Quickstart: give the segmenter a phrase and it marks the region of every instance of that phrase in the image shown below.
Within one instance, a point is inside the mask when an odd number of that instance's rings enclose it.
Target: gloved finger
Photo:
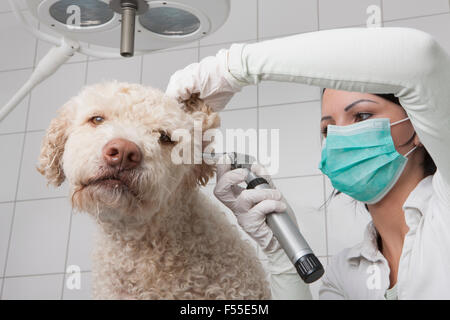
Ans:
[[[259,163],[255,162],[256,163],[253,163],[251,167],[251,171],[258,175],[259,176],[269,176],[269,174],[265,166],[264,166]]]
[[[227,172],[223,174],[217,182],[213,192],[215,196],[220,199],[220,198],[233,192],[232,186],[244,182],[248,174],[247,169],[239,168]]]
[[[250,229],[246,232],[251,232],[252,237],[258,244],[264,252],[272,252],[282,247],[274,236],[272,231],[264,220],[263,222],[259,224],[256,228]]]
[[[198,67],[198,63],[194,63],[187,66],[183,69],[177,71],[169,78],[169,83],[166,89],[165,94],[180,101],[189,99],[193,93],[197,93],[199,88],[195,88],[195,84],[193,75],[197,72]]]
[[[238,185],[233,185],[231,188],[231,189],[233,193],[234,198],[238,197],[245,188]]]
[[[281,200],[282,196],[278,190],[274,189],[252,189],[248,190],[243,190],[236,201],[237,201],[236,207],[239,208],[241,212],[247,212],[256,205],[267,200]]]
[[[287,208],[285,203],[283,201],[277,200],[267,199],[269,200],[264,200],[260,202],[253,207],[249,210],[248,214],[255,214],[259,216],[264,217],[268,214],[279,212],[284,212]]]
[[[233,97],[235,93],[222,92],[220,93],[214,94],[213,96],[209,96],[204,98],[205,103],[215,112],[221,111],[228,103]]]
[[[216,180],[219,181],[219,180],[223,175],[225,173],[231,170],[231,160],[228,154],[225,154],[217,160],[216,165],[217,170],[216,173]]]
[[[281,201],[275,200],[264,200],[255,206],[247,213],[241,213],[236,216],[239,224],[261,247],[264,250],[268,249],[273,250],[277,249],[280,246],[274,238],[272,230],[270,229],[265,221],[266,219],[266,215],[272,213],[283,212],[285,208],[285,204]]]
[[[251,171],[256,174],[256,175],[265,179],[273,189],[276,189],[276,187],[272,180],[270,175],[266,167],[258,163],[254,163],[251,167]]]
[[[264,221],[262,221],[259,225],[255,225],[245,231],[252,235],[251,236],[258,244],[263,250],[265,250],[273,238],[273,233],[272,231]]]

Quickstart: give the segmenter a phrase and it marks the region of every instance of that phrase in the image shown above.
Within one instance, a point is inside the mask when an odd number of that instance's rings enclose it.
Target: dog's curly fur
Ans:
[[[164,95],[161,91],[140,85],[113,81],[87,87],[62,107],[57,118],[53,119],[43,141],[38,169],[50,183],[59,186],[66,178],[69,182],[72,204],[75,209],[87,212],[95,218],[99,225],[97,244],[93,253],[93,297],[99,299],[269,299],[270,292],[265,273],[253,247],[241,239],[238,231],[228,220],[216,205],[200,192],[199,185],[205,185],[213,175],[215,168],[205,163],[197,164],[174,164],[170,157],[174,143],[162,143],[160,137],[162,132],[170,134],[180,127],[193,134],[194,121],[201,121],[203,130],[218,127],[220,118],[200,100],[194,99],[183,105]],[[101,149],[109,141],[116,138],[126,139],[135,143],[142,152],[142,163],[138,168],[117,172],[107,166],[103,161]],[[120,187],[101,184],[101,178],[112,174],[123,183]],[[104,117],[104,123],[94,125],[90,120],[96,116]],[[178,144],[192,144],[194,139],[187,141],[181,139]]]

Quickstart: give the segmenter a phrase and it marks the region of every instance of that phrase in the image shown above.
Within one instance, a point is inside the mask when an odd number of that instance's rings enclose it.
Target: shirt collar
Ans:
[[[409,195],[403,205],[402,208],[405,213],[406,222],[411,231],[415,229],[422,216],[427,212],[427,208],[432,192],[432,183],[433,175],[429,175],[421,180]],[[364,234],[363,241],[350,249],[347,254],[347,260],[351,263],[358,264],[361,257],[373,262],[379,261],[385,259],[378,249],[377,239],[378,233],[371,220],[366,227]],[[362,208],[368,215],[370,213],[363,204]]]

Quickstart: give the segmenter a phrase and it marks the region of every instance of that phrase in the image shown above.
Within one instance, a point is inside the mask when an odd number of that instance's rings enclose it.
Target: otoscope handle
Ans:
[[[274,213],[266,215],[266,222],[269,227],[289,258],[296,268],[299,275],[305,283],[311,283],[319,279],[324,273],[323,267],[312,251],[296,225],[295,225],[287,212],[282,212],[280,213]],[[272,189],[265,179],[256,175],[247,167],[248,173],[246,181],[247,183],[247,189]]]

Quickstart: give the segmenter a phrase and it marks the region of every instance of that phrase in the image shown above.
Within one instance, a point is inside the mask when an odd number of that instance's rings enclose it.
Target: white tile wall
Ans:
[[[360,204],[358,204],[351,198],[344,194],[340,194],[330,199],[329,198],[334,189],[328,177],[324,176],[325,184],[325,200],[329,200],[327,208],[327,236],[328,254],[333,255],[339,253],[343,248],[350,247],[353,245],[362,241],[365,229],[371,217],[362,209]]]
[[[37,40],[29,33],[22,28],[17,21],[13,13],[11,12],[0,14],[2,32],[0,34],[0,43],[3,43],[2,47],[0,63],[0,70],[10,70],[22,68],[29,68],[33,66],[34,56],[35,58],[36,44]]]
[[[31,99],[29,113],[27,130],[45,130],[48,126],[51,120],[55,117],[56,111],[66,103],[69,98],[76,95],[79,92],[85,81],[85,63],[78,63],[74,64],[68,64],[61,66],[53,76],[47,79],[34,89],[31,94]]]
[[[221,28],[211,35],[200,40],[200,45],[202,46],[221,43],[234,42],[239,42],[257,39],[257,0],[251,0],[242,1],[238,0],[231,0],[231,5],[230,14],[226,22]]]
[[[54,186],[48,185],[46,180],[36,169],[40,152],[41,143],[45,133],[45,131],[27,132],[23,153],[22,163],[17,196],[18,200],[36,199],[66,196],[68,193],[68,189],[66,183],[63,183],[60,187],[56,188]]]
[[[4,278],[4,285],[2,299],[9,300],[51,300],[60,299],[62,288],[63,274],[58,275],[37,275],[25,277],[20,277]]]
[[[140,82],[141,72],[141,67],[142,57],[137,56],[132,58],[126,59],[117,59],[101,60],[91,61],[88,66],[87,75],[87,84],[89,84],[116,79],[116,80],[121,81],[133,83]]]
[[[10,5],[9,5],[8,1],[1,1],[0,4],[0,12],[6,12],[11,11]]]
[[[434,15],[436,16],[430,16],[413,18],[405,20],[397,20],[390,22],[385,22],[385,27],[406,27],[418,29],[428,33],[434,36],[439,43],[450,53],[450,38],[449,34],[450,26],[450,11],[449,13]]]
[[[11,276],[53,273],[62,273],[65,269],[65,264],[67,244],[69,233],[70,214],[71,210],[68,199],[63,198],[59,199],[49,199],[32,201],[16,202],[10,247],[7,259],[5,276]]]
[[[4,105],[11,97],[23,84],[27,80],[31,73],[31,70],[16,70],[18,71],[0,72],[0,83],[2,84],[0,87],[0,105]],[[0,134],[16,132],[23,132],[25,129],[25,124],[29,99],[29,95],[27,95],[19,105],[9,114],[5,120],[0,123]]]
[[[93,244],[92,236],[95,231],[95,223],[85,214],[72,214],[67,198],[67,184],[59,188],[47,187],[45,179],[35,170],[44,131],[57,108],[80,90],[83,85],[107,79],[144,83],[164,90],[173,72],[208,55],[213,55],[221,48],[227,48],[233,43],[259,41],[274,37],[338,27],[364,26],[367,18],[365,10],[369,4],[381,5],[385,26],[400,26],[417,28],[430,33],[450,52],[450,8],[447,0],[344,0],[340,1],[322,0],[231,0],[231,15],[222,29],[200,41],[131,59],[115,60],[88,59],[78,53],[52,77],[41,84],[0,125],[0,148],[7,151],[0,161],[0,298],[5,299],[21,298],[54,299],[90,299],[91,272],[90,252]],[[319,123],[320,115],[320,92],[318,88],[277,82],[265,82],[257,86],[247,87],[233,98],[226,110],[221,113],[223,131],[227,128],[280,129],[280,169],[273,179],[294,209],[300,228],[325,266],[331,256],[361,240],[368,218],[344,195],[336,197],[325,207],[320,207],[330,194],[332,189],[328,179],[317,169],[320,153]],[[24,82],[31,72],[33,66],[50,48],[49,44],[36,40],[19,26],[6,1],[0,1],[0,43],[6,44],[0,54],[0,105],[4,104]],[[79,265],[82,271],[82,290],[69,290],[64,281],[64,272],[67,265]],[[212,198],[215,178],[204,190]],[[318,295],[320,281],[311,286],[314,298]],[[234,219],[228,209],[230,221]]]
[[[1,181],[0,190],[0,202],[11,201],[15,200],[15,196],[17,183],[17,178],[19,170],[20,164],[22,144],[23,140],[24,134],[20,134],[0,135],[0,146],[5,150],[7,150],[7,156],[3,157],[1,161],[0,172]]]
[[[259,108],[259,129],[279,129],[279,170],[273,177],[284,177],[317,174],[321,174],[318,168],[318,164],[320,159],[320,129],[319,125],[320,115],[320,101],[268,107]]]
[[[303,101],[320,100],[320,88],[296,83],[285,83],[281,82],[267,81],[259,84],[258,96],[259,100],[259,106],[266,106],[284,104],[289,103],[293,103]]]
[[[317,2],[314,0],[306,0],[302,1],[294,0],[258,0],[258,11],[259,17],[258,24],[259,38],[268,38],[285,35],[299,33],[314,31],[318,30],[318,19]]]
[[[144,56],[142,68],[142,83],[165,91],[171,75],[176,71],[192,63],[198,62],[198,48],[190,48],[186,49],[169,51],[163,53],[157,52],[150,54]]]
[[[326,227],[325,210],[319,207],[324,203],[323,184],[323,179],[321,175],[306,177],[275,179],[274,183],[281,192],[295,213],[296,214],[297,224],[308,243],[317,256],[326,256],[327,252],[326,235],[325,236]]]
[[[367,15],[366,10],[368,6],[373,5],[381,6],[380,1],[382,0],[342,0],[338,1],[330,0],[318,0],[319,4],[320,20],[320,30],[326,29],[337,28],[352,26],[366,25],[366,21],[369,15]]]
[[[80,267],[81,271],[87,271],[91,270],[91,252],[94,244],[95,238],[94,238],[97,225],[92,217],[85,213],[73,212],[72,217],[68,252],[67,265],[76,265]]]
[[[9,240],[10,230],[13,213],[14,207],[14,203],[6,203],[0,204],[0,274],[3,276],[7,253]]]
[[[244,150],[238,150],[239,146],[237,140],[230,146],[226,144],[234,140],[225,138],[227,134],[233,135],[233,130],[240,129],[249,134],[253,139],[257,138],[257,111],[255,107],[254,109],[238,110],[234,110],[221,113],[221,125],[220,129],[222,132],[224,138],[223,141],[223,149],[219,145],[215,148],[217,152],[224,151],[233,151],[237,150],[240,152],[244,152]],[[256,148],[248,148],[245,152],[257,158],[257,150],[256,145],[252,144]],[[217,137],[215,141],[220,141]],[[247,141],[246,148],[249,144]]]
[[[67,300],[88,300],[92,299],[91,290],[91,272],[81,272],[80,288],[73,288],[73,286],[67,286],[67,277],[63,280],[65,281],[64,285],[64,289],[62,299]]]
[[[0,12],[7,12],[12,11],[11,6],[10,8],[9,1],[7,0],[2,0],[0,3]],[[19,8],[24,9],[25,9],[25,6],[22,1],[18,0],[14,0],[17,1],[19,1]]]
[[[421,0],[382,0],[383,10],[383,14],[385,21],[396,19],[408,18],[413,17],[419,17],[425,15],[430,15],[449,12],[450,8],[449,7],[450,4],[448,0],[429,0],[425,1]]]

